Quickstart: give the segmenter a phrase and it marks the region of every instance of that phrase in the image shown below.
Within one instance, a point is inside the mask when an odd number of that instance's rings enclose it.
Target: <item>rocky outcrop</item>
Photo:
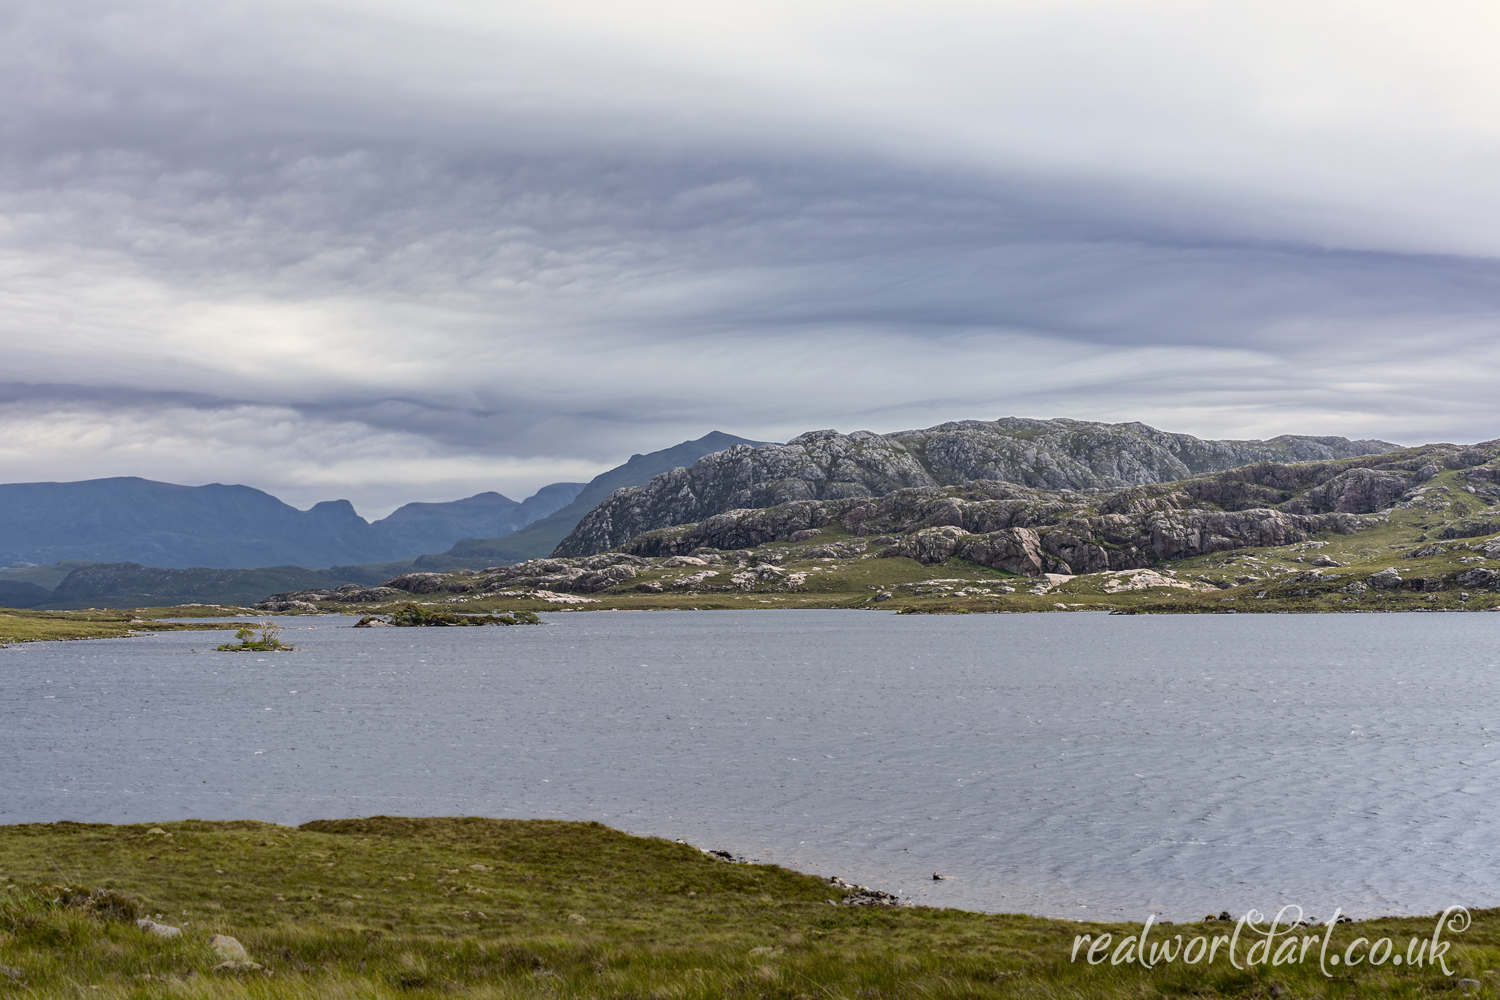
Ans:
[[[252,606],[257,610],[275,613],[294,611],[320,610],[319,604],[366,603],[380,603],[406,596],[406,592],[388,585],[374,588],[364,587],[357,584],[346,584],[334,589],[317,589],[273,594]]]
[[[717,515],[801,503],[880,498],[899,490],[948,486],[980,481],[1006,482],[1019,490],[1062,492],[1161,483],[1254,463],[1340,459],[1389,451],[1397,447],[1386,442],[1288,436],[1267,441],[1210,441],[1159,431],[1142,424],[1104,424],[1079,421],[1007,419],[995,421],[961,421],[923,430],[881,435],[863,431],[845,435],[831,430],[808,432],[782,445],[731,448],[656,477],[644,486],[616,491],[585,517],[555,551],[554,556],[579,556],[611,549],[642,533],[673,525],[703,522]],[[1242,509],[1285,501],[1292,493],[1269,484],[1244,481],[1219,485],[1226,499],[1235,494]],[[758,529],[746,524],[745,545]],[[796,530],[813,530],[820,525],[809,523]]]
[[[1228,511],[1194,508],[1188,493],[1174,488],[1150,496],[1134,490],[1093,498],[1079,493],[1032,490],[1005,483],[982,482],[960,487],[903,489],[877,499],[801,501],[758,510],[729,511],[698,523],[646,533],[621,547],[624,552],[643,557],[688,555],[701,549],[743,549],[790,537],[811,527],[833,524],[859,536],[898,535],[878,554],[888,557],[907,557],[931,565],[956,557],[1031,577],[1043,573],[1077,573],[1145,568],[1158,562],[1248,547],[1285,545],[1303,541],[1320,532],[1349,533],[1365,526],[1359,517],[1346,514],[1294,514],[1268,508]]]
[[[520,586],[540,588],[559,593],[589,594],[609,589],[633,579],[638,573],[639,568],[649,565],[647,560],[634,555],[619,553],[608,553],[581,559],[543,559],[529,560],[512,566],[490,568],[471,588],[479,594],[492,593]]]

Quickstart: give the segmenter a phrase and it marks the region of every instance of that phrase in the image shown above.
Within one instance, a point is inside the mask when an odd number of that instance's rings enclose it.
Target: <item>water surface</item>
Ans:
[[[35,644],[0,650],[0,822],[255,818],[288,823],[335,816],[468,814],[589,819],[894,890],[926,903],[1054,915],[1189,918],[1295,901],[1314,913],[1431,912],[1449,904],[1500,905],[1500,672],[1496,647],[1500,615],[1137,616],[1074,614],[925,617],[837,611],[551,613],[542,627],[352,630],[348,618],[284,619],[295,654],[215,654],[226,633],[164,633],[120,640]]]

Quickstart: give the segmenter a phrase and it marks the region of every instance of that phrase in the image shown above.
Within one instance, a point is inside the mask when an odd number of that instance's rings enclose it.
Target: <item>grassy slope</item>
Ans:
[[[510,820],[378,818],[314,823],[298,829],[251,822],[110,826],[63,824],[0,827],[0,901],[0,966],[0,995],[347,997],[425,996],[659,998],[891,998],[1240,996],[1247,997],[1418,997],[1456,984],[1436,970],[1364,969],[1330,982],[1315,964],[1250,971],[1227,967],[1097,968],[1067,962],[1074,934],[1128,928],[949,910],[834,907],[823,880],[771,866],[731,864],[711,859],[693,847],[626,835],[597,824]],[[167,941],[140,932],[128,919],[109,919],[51,903],[62,895],[48,885],[110,887],[140,900],[148,914],[184,928],[183,938]],[[1500,965],[1500,911],[1482,911],[1449,956],[1453,973],[1481,979],[1483,995],[1493,995],[1500,978],[1483,971]],[[242,980],[213,975],[212,933],[229,933],[275,975]],[[1342,925],[1334,939],[1431,936],[1432,917]],[[1228,933],[1228,924],[1165,927],[1162,932]]]

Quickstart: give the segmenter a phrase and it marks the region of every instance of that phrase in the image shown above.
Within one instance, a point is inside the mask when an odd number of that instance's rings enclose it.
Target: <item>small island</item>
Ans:
[[[215,648],[219,651],[242,652],[276,652],[293,651],[295,647],[281,641],[278,637],[283,627],[269,621],[265,621],[254,627],[241,627],[236,632],[237,643],[224,643]],[[259,629],[259,638],[255,631]]]

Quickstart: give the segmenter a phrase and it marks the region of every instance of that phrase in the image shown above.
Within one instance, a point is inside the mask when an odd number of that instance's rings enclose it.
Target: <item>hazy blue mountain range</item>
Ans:
[[[456,542],[489,553],[473,560],[488,565],[514,560],[492,554],[497,543],[513,544],[527,556],[550,552],[588,510],[619,487],[643,484],[659,473],[729,446],[756,442],[715,431],[699,439],[632,459],[585,484],[553,483],[520,504],[494,491],[447,503],[409,503],[373,525],[359,517],[347,502],[335,500],[301,512],[258,490],[242,486],[187,487],[128,478],[73,483],[0,485],[0,566],[19,561],[46,565],[0,568],[0,607],[119,607],[254,603],[269,593],[357,583],[373,585],[414,568],[413,557],[446,549]],[[416,562],[436,562],[446,568],[467,564],[464,558],[427,555]]]
[[[553,483],[522,503],[492,492],[447,503],[411,503],[373,524],[361,518],[347,500],[325,501],[303,512],[258,489],[236,485],[182,486],[129,477],[66,483],[0,484],[0,566],[20,562],[47,564],[68,560],[135,563],[168,568],[192,567],[241,568],[287,565],[320,566],[405,559],[446,548],[463,537],[510,533],[572,502],[583,484]]]

